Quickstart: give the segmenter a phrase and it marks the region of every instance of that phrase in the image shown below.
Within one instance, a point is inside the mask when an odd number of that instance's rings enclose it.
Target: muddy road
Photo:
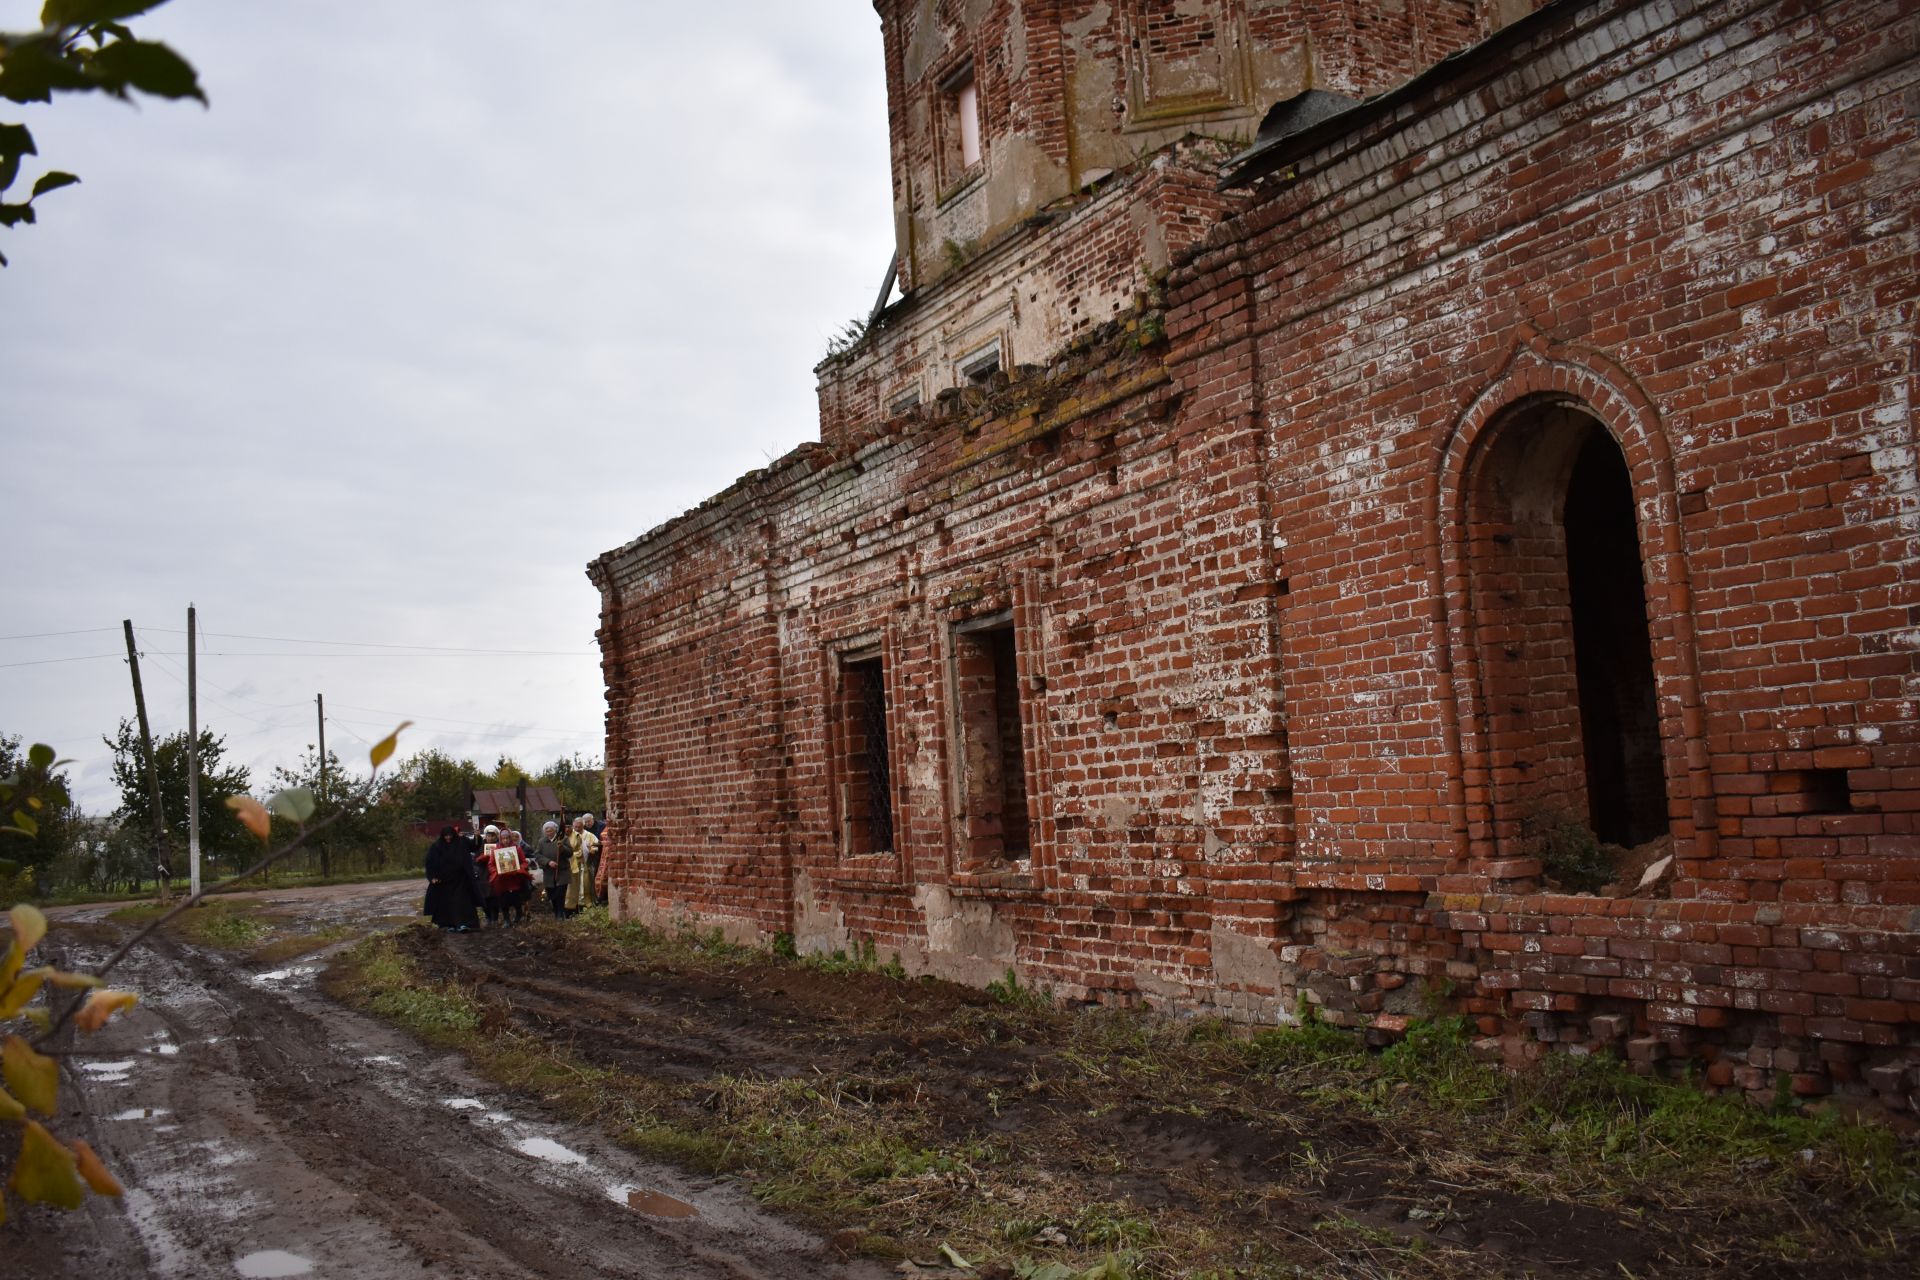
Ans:
[[[345,1009],[319,992],[314,982],[329,953],[367,925],[414,911],[420,889],[410,882],[242,894],[258,910],[331,928],[338,940],[312,953],[264,967],[165,936],[123,961],[115,982],[141,992],[141,1005],[84,1046],[104,1054],[66,1060],[61,1131],[88,1140],[129,1187],[123,1202],[90,1197],[82,1214],[67,1215],[11,1200],[13,1222],[0,1232],[0,1277],[427,1276],[490,1277],[858,1277],[890,1274],[885,1266],[840,1263],[819,1241],[770,1216],[733,1188],[644,1162],[593,1133],[542,1115],[537,1100],[506,1099],[469,1073],[456,1058]],[[53,911],[55,962],[77,969],[99,961],[124,932],[105,906]]]

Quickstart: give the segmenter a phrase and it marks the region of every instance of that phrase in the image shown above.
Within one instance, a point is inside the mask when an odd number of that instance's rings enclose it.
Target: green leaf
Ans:
[[[50,171],[37,179],[32,189],[30,198],[36,198],[50,191],[79,183],[80,179],[72,174],[59,171]],[[49,749],[48,754],[52,754]]]
[[[14,827],[30,837],[38,836],[38,822],[23,810],[15,809],[12,815]]]
[[[41,13],[42,27],[91,25],[95,23],[115,21],[136,16],[155,8],[166,0],[46,0]]]
[[[9,1185],[23,1200],[49,1204],[69,1210],[78,1209],[84,1199],[85,1189],[77,1170],[77,1157],[37,1122],[27,1121],[23,1135],[19,1155]]]
[[[0,64],[0,98],[15,102],[49,102],[54,91],[73,91],[106,87],[124,97],[124,90],[114,90],[95,81],[72,60],[62,55],[57,47],[47,40],[27,40],[11,44]]]
[[[36,769],[45,770],[51,767],[56,761],[56,751],[50,746],[43,743],[36,743],[29,749],[28,758],[30,765]],[[49,179],[56,177],[64,178],[69,182],[78,182],[77,178],[64,174],[48,173],[36,185],[35,194],[38,194],[44,185],[46,190],[65,183],[46,185]],[[28,151],[32,149],[29,143]]]
[[[120,40],[105,46],[90,57],[88,63],[90,71],[110,89],[131,87],[156,96],[174,99],[190,97],[206,102],[192,66],[166,46],[156,42]]]
[[[37,154],[36,147],[29,130],[24,125],[0,124],[0,192],[11,186],[17,175],[23,156]]]
[[[20,223],[33,223],[35,219],[32,207],[27,203],[0,203],[0,227],[10,227]]]
[[[267,806],[275,815],[303,823],[311,817],[316,807],[313,792],[304,786],[282,790],[269,800]]]

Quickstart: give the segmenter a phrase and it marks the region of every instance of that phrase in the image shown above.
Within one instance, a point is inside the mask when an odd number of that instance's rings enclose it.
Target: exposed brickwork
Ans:
[[[1069,995],[1288,1018],[1299,999],[1384,1038],[1438,999],[1470,1015],[1508,1060],[1607,1044],[1648,1072],[1700,1061],[1715,1088],[1871,1092],[1900,1107],[1920,1088],[1920,489],[1914,437],[1920,10],[1899,0],[1597,0],[1556,4],[1508,30],[1498,57],[1463,57],[1291,158],[1243,198],[1213,193],[1194,145],[1122,175],[1045,228],[921,291],[861,347],[822,368],[822,439],[597,563],[609,697],[610,866],[619,911],[647,918],[696,917],[749,936],[791,931],[810,949],[870,940],[914,968],[983,981],[1009,968]],[[1116,257],[1033,302],[1052,347],[990,381],[889,413],[887,390],[985,296],[1050,271],[1120,227],[1187,226],[1164,283]],[[877,654],[886,682],[894,848],[862,851],[840,816],[854,740],[837,728],[846,662]],[[1639,895],[1549,892],[1535,832],[1541,815],[1670,840],[1673,872]],[[1027,849],[1006,843],[1005,785],[987,777],[1018,722]],[[1516,15],[1463,4],[1426,6],[1427,19],[1480,35]],[[1445,51],[1408,27],[1379,55],[1405,73]],[[1382,23],[1384,6],[1252,6],[1251,31],[1288,9]],[[983,657],[980,628],[1005,625],[1012,659]],[[985,696],[1013,683],[1019,715]]]

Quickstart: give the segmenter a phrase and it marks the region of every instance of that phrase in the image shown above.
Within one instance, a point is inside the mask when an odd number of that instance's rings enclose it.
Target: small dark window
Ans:
[[[849,856],[892,851],[894,844],[894,822],[887,722],[887,705],[883,661],[877,656],[842,661],[840,701],[842,757],[841,782],[843,847]]]
[[[1825,815],[1849,814],[1853,812],[1852,799],[1847,769],[1823,768],[1787,772],[1777,775],[1773,789],[1779,796],[1779,812],[1788,814]]]
[[[987,870],[1030,857],[1030,840],[1024,732],[1024,718],[1014,629],[1010,620],[956,631],[954,638],[954,676],[957,707],[957,783],[961,801],[963,868],[974,871]]]

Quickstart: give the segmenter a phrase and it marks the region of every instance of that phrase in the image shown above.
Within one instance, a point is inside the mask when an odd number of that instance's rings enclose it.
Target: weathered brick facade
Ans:
[[[1012,969],[1065,995],[1287,1019],[1304,999],[1334,1020],[1390,1034],[1436,1003],[1471,1014],[1510,1058],[1616,1042],[1635,1060],[1696,1059],[1725,1088],[1871,1091],[1900,1107],[1920,1088],[1920,476],[1916,472],[1920,7],[1897,0],[1565,0],[1547,5],[1140,0],[1116,4],[882,1],[906,292],[856,347],[821,366],[822,438],[592,566],[604,600],[612,900],[622,914],[899,954],[909,967],[981,982]],[[1009,213],[933,271],[923,242],[960,211],[922,192],[957,66],[971,58],[985,145],[975,182]],[[1558,889],[1547,843],[1582,831],[1674,861],[1595,894]],[[1312,88],[1374,98],[1291,134],[1274,130],[1219,173],[1269,103]],[[1132,129],[1155,149],[1092,180],[1065,152],[1108,158]],[[1132,40],[1201,51],[1156,70]],[[998,335],[1001,370],[969,376],[982,335]],[[1059,152],[1064,179],[1035,185],[1031,156]]]

